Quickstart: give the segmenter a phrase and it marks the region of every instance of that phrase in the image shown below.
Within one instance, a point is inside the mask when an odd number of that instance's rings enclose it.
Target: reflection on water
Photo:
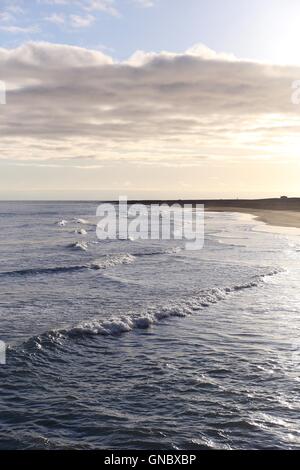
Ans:
[[[187,449],[300,448],[299,403],[300,274],[299,269],[300,237],[296,234],[279,233],[242,214],[207,213],[205,249],[197,252],[187,252],[179,241],[118,241],[100,242],[96,239],[93,220],[96,205],[89,203],[23,203],[1,203],[0,210],[4,223],[0,238],[1,269],[0,274],[0,304],[1,340],[9,341],[8,364],[0,367],[0,448],[82,448]],[[89,221],[90,225],[85,224],[86,236],[75,232],[75,220],[79,218]],[[85,241],[88,250],[74,250],[74,243]],[[63,226],[56,225],[61,219],[69,222]]]

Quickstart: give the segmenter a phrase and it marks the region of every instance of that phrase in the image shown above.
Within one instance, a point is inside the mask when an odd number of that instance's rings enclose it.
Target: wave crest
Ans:
[[[108,255],[106,256],[102,259],[97,260],[91,263],[89,267],[93,269],[107,269],[107,268],[116,266],[122,264],[130,264],[134,262],[136,257],[130,254],[118,254],[116,255]]]
[[[134,330],[144,330],[165,320],[174,317],[185,317],[190,316],[220,301],[225,300],[228,296],[233,295],[239,291],[256,287],[263,283],[265,278],[271,276],[281,273],[282,270],[275,269],[260,275],[254,276],[248,283],[220,288],[218,287],[200,291],[187,299],[181,299],[171,302],[166,306],[150,307],[139,313],[133,313],[107,319],[95,319],[83,322],[69,328],[51,330],[41,335],[32,337],[24,343],[22,349],[33,351],[46,350],[51,347],[61,346],[66,338],[72,338],[98,335],[115,337]]]

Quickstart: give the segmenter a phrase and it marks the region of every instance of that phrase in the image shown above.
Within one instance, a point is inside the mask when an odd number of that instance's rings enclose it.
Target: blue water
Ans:
[[[7,365],[0,365],[0,449],[122,449],[269,449],[300,449],[299,403],[300,273],[299,267],[300,233],[270,228],[246,215],[227,213],[206,213],[205,248],[198,251],[186,251],[184,241],[98,241],[95,232],[97,203],[12,203],[0,203],[1,230],[0,235],[0,339],[8,344]],[[60,220],[67,220],[66,226],[57,225]],[[75,233],[83,228],[87,234]]]

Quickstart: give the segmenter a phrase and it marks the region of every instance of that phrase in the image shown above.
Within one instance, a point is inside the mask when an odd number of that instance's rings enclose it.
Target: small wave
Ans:
[[[106,256],[102,259],[95,261],[90,264],[91,269],[106,269],[110,267],[113,267],[122,264],[130,264],[134,262],[135,260],[135,256],[128,254],[121,254],[117,255],[108,255]]]
[[[261,278],[262,278],[262,280],[267,277],[271,277],[275,275],[282,273],[287,271],[284,269],[278,268],[274,268],[274,269],[270,271],[266,271],[266,272],[259,276],[256,277]]]
[[[64,273],[65,273],[83,270],[87,267],[82,265],[77,265],[75,266],[59,266],[44,268],[33,268],[11,271],[0,273],[0,277],[6,276],[10,276],[12,277],[16,276],[37,275],[49,274]]]
[[[96,226],[96,224],[88,220],[81,218],[77,218],[79,219],[73,219],[73,222],[77,224],[83,225]]]
[[[77,229],[75,230],[75,234],[76,234],[80,235],[85,236],[87,235],[87,231],[84,229]]]
[[[63,227],[67,225],[68,221],[66,220],[62,220],[58,222],[57,225],[61,227]]]
[[[40,275],[47,274],[68,273],[85,270],[86,269],[93,269],[98,270],[105,269],[119,265],[126,264],[132,264],[135,260],[135,256],[128,254],[119,254],[115,255],[109,255],[105,256],[101,259],[94,261],[90,263],[80,265],[62,266],[56,266],[44,268],[31,268],[11,271],[0,273],[0,277],[9,276],[13,276]],[[79,243],[75,245],[81,245]]]
[[[134,256],[140,257],[145,256],[155,256],[169,254],[175,254],[179,253],[183,250],[181,247],[177,246],[175,247],[169,248],[164,250],[150,251],[140,252],[134,253]]]
[[[256,412],[258,413],[254,413],[249,421],[252,425],[263,429],[267,429],[271,427],[275,427],[286,428],[290,430],[295,431],[297,432],[297,428],[293,426],[291,422],[276,416],[267,413],[261,412]]]
[[[75,219],[75,222],[79,224],[83,224],[85,225],[90,223],[86,220],[84,219],[82,219],[78,218],[80,219]]]
[[[83,242],[77,242],[75,243],[70,245],[71,248],[78,249],[83,251],[87,251],[88,250],[88,246],[87,243]]]
[[[178,246],[177,246],[166,250],[165,253],[168,254],[174,254],[178,253],[182,251],[182,248]]]

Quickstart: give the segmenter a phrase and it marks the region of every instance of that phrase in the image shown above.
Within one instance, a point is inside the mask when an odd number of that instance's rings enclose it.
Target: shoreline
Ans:
[[[164,204],[171,205],[176,204],[183,205],[187,204],[195,206],[198,204],[204,205],[205,211],[220,212],[232,212],[248,214],[254,216],[256,220],[263,222],[271,226],[300,229],[300,197],[291,197],[283,196],[279,198],[253,199],[194,199],[164,200],[127,200],[128,204]]]
[[[129,205],[138,204],[150,205],[151,204],[160,205],[164,204],[169,205],[177,205],[182,206],[186,204],[194,206],[199,205],[204,205],[205,211],[218,212],[232,212],[248,214],[254,216],[256,220],[263,222],[268,225],[285,228],[291,228],[300,229],[300,197],[282,197],[280,198],[258,199],[176,199],[171,200],[165,199],[145,199],[131,200],[129,199],[125,202]],[[118,204],[120,200],[111,200],[113,199],[103,200],[36,200],[16,201],[1,200],[0,203],[14,203],[18,202],[25,203],[35,203],[39,204],[48,203],[58,204],[86,203],[93,203],[98,204],[103,203]]]
[[[205,206],[205,211],[210,212],[230,212],[243,213],[247,214],[254,215],[256,220],[260,221],[272,226],[283,227],[296,228],[300,228],[300,211],[280,210],[257,209],[237,207],[227,207],[221,206],[209,207]]]

